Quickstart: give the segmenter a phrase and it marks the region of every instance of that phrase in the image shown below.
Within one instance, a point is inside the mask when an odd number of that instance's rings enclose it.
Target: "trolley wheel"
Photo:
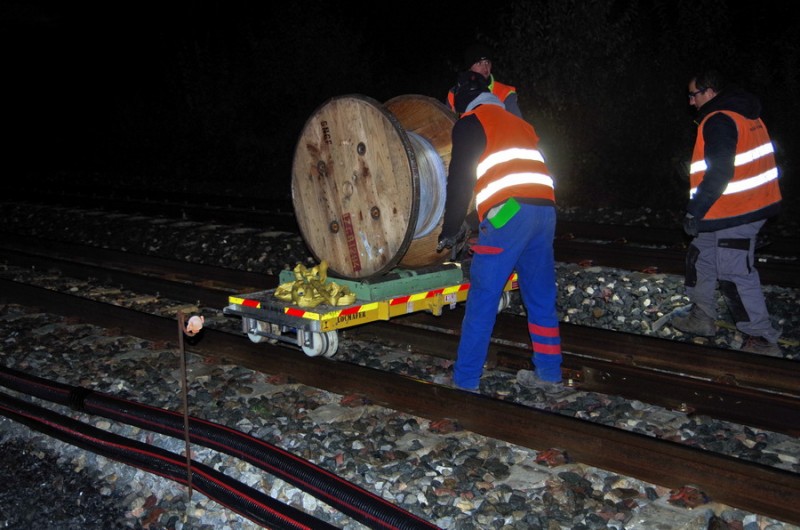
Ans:
[[[258,331],[269,331],[271,328],[271,324],[266,322],[252,319],[248,319],[249,330],[254,328]],[[276,344],[277,340],[272,338],[256,334],[248,331],[247,336],[254,343],[262,343],[267,342],[271,344]],[[273,333],[276,330],[272,329]]]
[[[338,347],[338,335],[336,331],[328,331],[326,332],[307,332],[310,336],[310,345],[306,345],[305,342],[301,345],[302,350],[307,356],[314,357],[321,355],[327,358],[333,357],[337,351]]]
[[[509,291],[503,291],[498,304],[498,308],[497,312],[499,313],[506,309],[511,304],[512,296]]]

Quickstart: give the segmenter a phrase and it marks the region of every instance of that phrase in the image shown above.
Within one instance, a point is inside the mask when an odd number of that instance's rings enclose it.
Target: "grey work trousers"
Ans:
[[[763,293],[758,272],[755,267],[754,253],[757,234],[764,224],[764,220],[711,232],[701,232],[692,241],[687,252],[686,265],[685,291],[691,302],[708,315],[715,318],[717,314],[716,293],[717,283],[739,331],[748,335],[762,337],[772,343],[776,343],[781,333],[772,326]]]

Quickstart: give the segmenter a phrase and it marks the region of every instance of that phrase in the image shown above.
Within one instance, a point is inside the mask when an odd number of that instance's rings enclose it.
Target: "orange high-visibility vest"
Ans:
[[[505,102],[509,95],[517,92],[514,86],[508,85],[494,80],[494,76],[491,76],[491,82],[489,86],[490,92],[499,98],[501,102]],[[455,111],[455,95],[452,89],[448,92],[447,99],[448,104],[451,110]]]
[[[711,113],[703,119],[699,126],[690,169],[690,198],[694,196],[705,175],[707,165],[704,156],[704,142],[702,128],[709,117],[720,112],[732,118],[737,127],[738,137],[734,162],[734,174],[723,193],[712,206],[702,219],[711,220],[729,218],[757,211],[781,200],[777,167],[774,154],[774,148],[764,123],[760,118],[749,119],[735,112],[723,110]]]
[[[487,212],[493,207],[512,197],[521,198],[541,199],[546,203],[555,204],[554,183],[538,146],[539,138],[532,125],[505,110],[498,105],[484,104],[465,114],[461,118],[474,114],[480,122],[485,132],[487,143],[478,163],[474,193],[479,220],[483,220]]]

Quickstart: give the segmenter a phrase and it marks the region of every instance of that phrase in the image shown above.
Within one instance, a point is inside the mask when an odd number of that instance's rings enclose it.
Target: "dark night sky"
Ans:
[[[322,26],[326,15],[339,17],[333,32],[343,39],[361,39],[366,69],[387,71],[388,75],[365,77],[361,71],[337,71],[337,83],[344,88],[382,100],[401,94],[422,92],[420,85],[422,79],[431,96],[442,97],[450,85],[454,70],[442,72],[443,66],[460,59],[465,45],[479,30],[466,14],[469,3],[462,3],[459,17],[452,15],[445,3],[413,1],[384,6],[379,11],[362,2],[319,2],[320,9],[299,10],[272,6],[265,2],[28,2],[13,0],[0,3],[0,26],[2,30],[6,84],[10,90],[11,112],[17,153],[25,153],[24,166],[54,147],[63,150],[82,149],[104,139],[118,124],[116,109],[125,105],[126,112],[161,113],[173,105],[174,89],[179,54],[191,54],[198,41],[221,54],[245,54],[241,39],[258,38],[266,49],[267,64],[261,65],[266,97],[270,97],[269,83],[277,83],[282,87],[305,83],[305,71],[320,68],[311,61],[293,62],[290,57],[294,44],[283,37],[289,32],[309,45],[329,46],[326,36],[314,32]],[[321,86],[301,86],[299,90],[315,92],[298,111],[307,116],[332,93]],[[246,35],[247,31],[259,31],[258,35]],[[320,53],[320,60],[330,60]],[[88,146],[77,139],[82,136]]]
[[[421,94],[441,99],[453,82],[466,46],[482,35],[498,37],[498,13],[512,1],[452,3],[412,0],[397,3],[331,2],[298,2],[276,5],[260,2],[140,1],[88,2],[1,0],[0,5],[0,33],[6,97],[7,162],[26,176],[59,171],[103,171],[112,179],[116,174],[195,175],[207,169],[211,176],[239,171],[246,182],[273,172],[287,181],[286,161],[306,118],[329,97],[357,92],[382,101],[401,94]],[[723,15],[732,17],[744,46],[753,41],[753,35],[770,35],[796,23],[781,1],[763,0],[755,10],[732,7]],[[648,101],[635,113],[623,106],[635,104],[624,92],[641,90],[635,72],[623,72],[613,94],[590,94],[611,113],[626,110],[625,121],[651,115]],[[662,86],[665,93],[678,95],[677,109],[671,100],[665,110],[690,124],[690,110],[684,100],[686,71],[669,77],[674,86]],[[666,3],[671,18],[717,0],[687,2]],[[605,116],[595,112],[594,123],[570,123],[574,130],[616,126]],[[537,105],[542,89],[515,81],[521,94]],[[686,32],[691,55],[706,53],[699,33]],[[659,0],[617,1],[615,5],[651,8]],[[580,35],[566,31],[554,48],[579,42]],[[249,142],[269,147],[258,154],[241,147]],[[550,64],[544,72],[555,80],[562,66]],[[554,87],[549,102],[575,87]],[[608,65],[589,61],[584,69],[602,71]],[[767,105],[768,112],[789,112],[785,106]],[[503,81],[503,62],[495,62],[495,71]],[[784,68],[795,68],[796,51]],[[175,160],[194,162],[176,169]],[[580,101],[572,111],[583,117]],[[528,64],[530,56],[520,55],[520,64]],[[680,130],[669,130],[668,136],[683,134]],[[780,49],[773,63],[781,65]],[[786,114],[784,122],[797,123]],[[666,150],[664,160],[674,154]]]
[[[344,38],[360,38],[392,77],[399,76],[398,94],[418,86],[420,80],[430,75],[432,67],[439,70],[449,62],[461,59],[463,50],[483,28],[490,26],[490,16],[467,16],[469,2],[460,4],[461,8],[455,15],[447,4],[439,2],[406,1],[379,11],[365,8],[362,2],[318,2],[327,7],[301,15],[270,6],[265,2],[25,2],[17,0],[0,2],[0,16],[10,68],[14,75],[12,88],[20,98],[34,100],[52,107],[87,105],[86,110],[99,110],[104,104],[120,95],[156,86],[178,51],[192,41],[208,39],[223,53],[241,53],[238,40],[250,20],[263,19],[263,32],[257,36],[273,47],[276,58],[288,56],[293,45],[270,28],[289,29],[304,41],[312,42],[319,38],[313,31],[320,15],[335,14],[344,25],[333,30]],[[277,59],[276,64],[291,67],[274,73],[275,82],[292,83],[302,77],[290,68],[313,68],[313,64],[290,65]],[[344,72],[340,75],[359,79],[359,72]],[[445,91],[455,74],[448,72]],[[372,87],[361,85],[365,92]]]

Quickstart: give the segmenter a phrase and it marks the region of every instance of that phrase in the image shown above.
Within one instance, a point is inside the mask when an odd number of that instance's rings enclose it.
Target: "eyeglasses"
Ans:
[[[705,89],[700,89],[693,92],[689,92],[688,95],[689,99],[693,99],[694,98],[700,94],[708,90],[708,88],[703,88]]]

